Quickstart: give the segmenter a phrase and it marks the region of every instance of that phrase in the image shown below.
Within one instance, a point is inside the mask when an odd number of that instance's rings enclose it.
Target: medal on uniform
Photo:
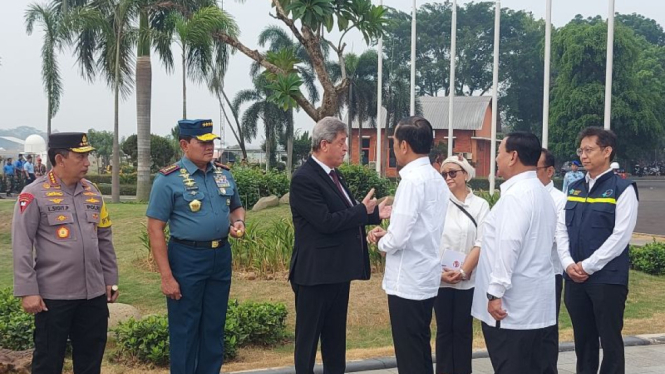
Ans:
[[[197,212],[199,211],[201,207],[201,203],[199,200],[195,199],[189,203],[190,210],[193,212]]]
[[[226,195],[226,189],[224,188],[219,188],[219,190],[220,194],[225,195]]]

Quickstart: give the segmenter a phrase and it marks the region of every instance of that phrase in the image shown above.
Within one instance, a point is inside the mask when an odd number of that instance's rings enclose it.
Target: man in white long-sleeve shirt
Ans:
[[[558,322],[563,284],[563,269],[558,254],[556,243],[553,237],[551,259],[554,270],[555,283],[556,321],[557,323],[549,328],[545,340],[545,347],[547,354],[549,368],[546,372],[549,374],[554,374],[558,373],[559,338],[558,329]],[[538,164],[537,171],[538,178],[545,187],[555,203],[557,214],[557,219],[565,215],[566,195],[555,187],[552,178],[555,173],[555,159],[552,153],[543,147]]]
[[[557,226],[557,244],[562,265],[566,271],[564,300],[573,324],[578,374],[597,374],[599,366],[599,339],[603,349],[603,359],[600,374],[623,374],[625,370],[624,345],[621,333],[623,326],[623,316],[628,290],[629,260],[628,256],[629,244],[636,223],[638,210],[638,197],[635,183],[615,175],[609,166],[615,155],[617,137],[613,132],[597,127],[591,127],[582,131],[578,137],[580,147],[577,152],[587,172],[586,177],[569,185],[564,216],[559,218]]]
[[[450,192],[443,178],[430,164],[428,156],[433,140],[432,128],[429,122],[421,117],[409,117],[399,122],[394,134],[394,151],[400,170],[401,181],[397,189],[393,205],[390,224],[387,231],[378,226],[368,234],[368,241],[378,244],[379,250],[386,254],[386,266],[383,282],[383,288],[387,294],[398,372],[413,374],[429,374],[433,372],[430,341],[430,327],[434,302],[439,290],[441,269],[439,249]]]
[[[541,374],[547,371],[547,360],[542,359],[546,353],[543,342],[548,328],[556,323],[554,274],[551,258],[552,241],[554,237],[556,224],[556,209],[552,199],[536,175],[536,168],[541,152],[541,144],[537,137],[531,133],[515,132],[507,135],[501,143],[497,157],[498,175],[507,180],[501,185],[501,197],[485,220],[483,243],[477,271],[476,286],[471,314],[482,322],[482,328],[491,361],[496,374],[513,374],[518,373]]]

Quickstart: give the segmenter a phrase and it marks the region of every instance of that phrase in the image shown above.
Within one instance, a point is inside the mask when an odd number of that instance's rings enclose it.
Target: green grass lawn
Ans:
[[[136,306],[143,314],[165,313],[165,300],[161,293],[159,274],[149,271],[146,264],[147,252],[139,238],[144,229],[146,204],[108,204],[113,223],[115,247],[119,261],[121,296],[119,301]],[[392,354],[392,343],[386,297],[381,287],[381,273],[376,273],[369,282],[354,282],[352,286],[347,333],[348,339],[349,359],[355,359]],[[628,335],[644,333],[665,333],[665,277],[656,277],[637,272],[631,272],[624,333]],[[236,271],[231,290],[231,297],[243,301],[268,301],[285,303],[289,311],[288,332],[293,335],[294,317],[293,294],[284,274],[279,274],[273,279],[258,279]],[[238,370],[292,364],[292,344],[287,343],[274,349],[255,348],[240,351],[239,360],[224,370]],[[0,287],[12,287],[11,218],[13,212],[14,202],[0,201],[0,235]],[[281,219],[290,219],[289,206],[281,206],[258,212],[248,212],[247,225],[256,225],[257,230]],[[571,325],[566,309],[562,306],[561,319],[561,341],[572,341]],[[477,325],[475,345],[480,348],[483,344],[482,335]]]

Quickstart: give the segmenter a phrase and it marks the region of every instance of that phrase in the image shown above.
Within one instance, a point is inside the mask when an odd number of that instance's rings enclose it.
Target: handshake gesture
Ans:
[[[372,214],[377,207],[377,200],[373,197],[375,190],[373,187],[368,193],[364,199],[363,198],[362,203],[366,208],[368,214]],[[379,219],[389,219],[392,211],[392,206],[386,205],[387,199],[383,199],[385,200],[378,205],[379,213]]]

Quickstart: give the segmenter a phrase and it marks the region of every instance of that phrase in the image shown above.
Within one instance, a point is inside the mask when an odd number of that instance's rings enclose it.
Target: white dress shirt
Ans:
[[[430,164],[428,157],[422,157],[409,163],[399,172],[402,179],[397,189],[392,209],[390,223],[386,235],[382,237],[378,243],[379,250],[386,253],[386,265],[382,287],[388,294],[411,300],[424,300],[437,296],[440,282],[441,268],[439,253],[439,247],[444,226],[450,192],[443,178]]]
[[[623,252],[630,242],[636,224],[639,203],[634,188],[627,188],[619,197],[616,202],[615,219],[615,225],[612,233],[604,243],[588,258],[582,261],[582,266],[585,272],[590,275],[600,270],[612,260],[617,257]],[[565,217],[565,213],[558,218],[556,236],[557,244],[560,260],[564,270],[574,262],[570,253],[569,239]],[[589,186],[589,191],[592,189],[598,179],[606,173],[613,172],[611,168],[594,178],[591,178],[587,172],[585,179]]]
[[[330,172],[334,170],[323,163],[314,156],[312,155],[311,157],[318,165],[322,167],[324,171],[330,178],[333,182],[334,184],[334,180],[331,175],[330,177]],[[358,202],[353,202],[344,188],[342,186],[342,191],[349,202],[351,202],[351,205],[354,205]]]
[[[565,208],[567,197],[563,192],[555,188],[553,183],[552,181],[545,187],[554,201],[557,213],[557,218],[560,220],[562,216],[565,221]],[[553,245],[551,258],[555,274],[563,274],[564,270],[559,257],[556,238]]]
[[[535,171],[527,171],[512,177],[500,186],[502,195],[485,220],[483,231],[483,243],[479,261],[472,310],[472,316],[494,327],[496,322],[488,311],[487,293],[502,299],[502,307],[508,314],[501,322],[501,328],[520,330],[539,329],[556,324],[554,271],[550,257],[557,216],[553,200],[537,177]]]
[[[475,220],[478,226],[477,228],[468,216],[452,203],[449,202],[445,219],[445,225],[439,249],[441,257],[446,250],[451,250],[463,253],[468,255],[473,247],[481,247],[483,222],[489,211],[489,205],[486,200],[473,194],[469,188],[469,193],[464,202],[460,201],[451,192],[450,197],[451,201],[463,207]],[[475,284],[476,270],[471,273],[470,279],[454,284],[441,282],[440,287],[453,288],[463,290],[474,288]]]

